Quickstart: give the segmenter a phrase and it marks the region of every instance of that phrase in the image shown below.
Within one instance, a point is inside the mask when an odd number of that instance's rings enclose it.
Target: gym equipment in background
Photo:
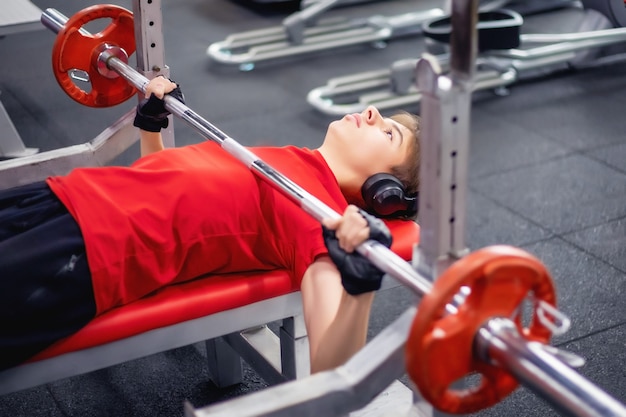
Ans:
[[[626,57],[619,49],[615,51],[607,46],[620,47],[626,40],[626,9],[622,0],[583,0],[581,4],[576,1],[560,11],[554,11],[555,15],[570,14],[579,20],[579,30],[573,33],[542,34],[522,33],[524,17],[514,10],[499,9],[479,14],[479,54],[475,63],[477,70],[473,90],[491,90],[498,95],[508,95],[507,87],[522,79],[527,79],[570,68],[580,69],[622,60]],[[422,93],[417,87],[415,70],[416,58],[396,60],[389,68],[336,77],[327,81],[326,85],[312,89],[307,96],[307,102],[318,111],[331,115],[360,112],[370,104],[382,109],[414,107],[421,101]],[[437,55],[443,71],[449,70],[448,42],[450,35],[450,18],[444,17],[425,22],[423,28],[429,53]]]

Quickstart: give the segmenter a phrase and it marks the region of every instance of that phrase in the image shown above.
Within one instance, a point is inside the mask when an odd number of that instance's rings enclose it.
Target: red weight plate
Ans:
[[[409,336],[406,349],[407,371],[425,399],[438,409],[447,413],[464,414],[475,412],[495,404],[508,395],[518,386],[517,381],[505,371],[488,364],[473,356],[473,342],[478,330],[490,319],[496,317],[514,318],[526,296],[531,294],[536,299],[555,305],[555,294],[553,282],[547,270],[539,260],[521,249],[508,246],[491,246],[477,251],[456,262],[437,279],[431,292],[422,299]],[[550,331],[543,326],[535,314],[527,327],[523,326],[518,314],[515,320],[519,330],[525,337],[546,343],[550,337]],[[454,315],[446,313],[445,307],[463,287],[468,287],[471,291]],[[450,386],[457,381],[473,374],[480,374],[480,383],[467,389],[454,389]]]
[[[80,103],[92,107],[110,107],[121,103],[133,96],[137,90],[121,77],[111,79],[99,74],[97,67],[97,61],[101,45],[106,44],[118,46],[124,50],[128,56],[132,55],[135,51],[134,22],[132,13],[124,8],[113,5],[96,5],[81,10],[69,19],[62,30],[58,34],[52,49],[52,63],[54,74],[61,87],[71,98]],[[106,28],[95,34],[80,33],[80,29],[86,24],[94,20],[103,18],[110,18],[111,22]],[[88,74],[91,84],[91,91],[87,92],[79,87],[72,81],[70,74],[72,70],[82,70]]]

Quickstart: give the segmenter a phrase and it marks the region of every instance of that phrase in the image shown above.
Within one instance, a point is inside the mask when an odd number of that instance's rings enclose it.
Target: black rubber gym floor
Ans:
[[[550,269],[557,284],[560,309],[572,319],[572,330],[554,340],[554,344],[583,356],[588,362],[578,371],[619,400],[626,403],[626,259],[626,131],[624,124],[626,97],[626,63],[615,63],[579,71],[566,71],[513,85],[508,96],[477,94],[472,111],[467,232],[467,243],[471,249],[499,243],[516,245],[537,255]],[[236,32],[278,25],[288,10],[256,10],[229,0],[165,0],[163,4],[166,53],[172,78],[181,84],[189,106],[243,144],[295,144],[314,148],[320,144],[330,117],[313,110],[305,100],[307,92],[335,76],[386,68],[395,60],[418,56],[424,50],[423,39],[415,37],[394,40],[383,50],[364,45],[289,61],[263,64],[250,73],[210,64],[205,52],[208,45]],[[202,346],[189,346],[0,398],[0,416],[182,416],[185,399],[199,407],[266,387],[263,381],[248,368],[245,383],[231,389],[216,389],[207,379]],[[0,38],[0,97],[26,145],[46,150],[89,141],[134,105],[133,100],[109,109],[95,109],[79,106],[62,92],[51,73],[50,57],[55,35],[45,29]],[[554,416],[559,414],[531,391],[522,387],[502,403],[477,415],[484,416]],[[333,10],[332,14],[365,17],[378,13],[389,15],[440,6],[437,1],[388,0]],[[371,336],[377,333],[414,301],[407,290],[395,289],[378,295],[371,321]],[[566,14],[556,12],[529,17],[523,31],[566,32],[572,22]],[[82,0],[33,0],[39,8],[55,7],[68,16],[95,2]],[[177,146],[203,140],[180,121],[176,125]],[[138,149],[133,147],[115,162],[125,165],[137,157]],[[113,2],[132,9],[130,0]]]

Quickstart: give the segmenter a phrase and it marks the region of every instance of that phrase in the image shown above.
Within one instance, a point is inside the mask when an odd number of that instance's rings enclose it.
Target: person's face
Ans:
[[[382,172],[391,172],[391,168],[402,164],[406,159],[411,143],[415,140],[411,131],[400,123],[388,118],[383,118],[375,107],[370,106],[361,113],[350,114],[330,124],[325,140],[332,142],[332,146],[339,150],[344,162],[363,175],[364,180],[370,176]]]

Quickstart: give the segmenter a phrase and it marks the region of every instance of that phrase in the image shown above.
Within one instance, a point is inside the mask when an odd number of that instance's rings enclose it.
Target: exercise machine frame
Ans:
[[[626,42],[626,27],[619,26],[626,18],[626,11],[621,0],[584,0],[584,16],[579,33],[555,34],[520,34],[520,47],[509,49],[492,49],[481,52],[476,61],[477,71],[473,91],[492,90],[499,95],[508,95],[507,87],[522,79],[530,78],[567,68],[583,68],[626,59],[626,55],[621,54],[598,56],[596,52],[601,48]],[[336,115],[361,111],[369,105],[384,109],[400,108],[418,105],[422,98],[422,92],[417,86],[414,69],[418,59],[408,58],[395,61],[388,69],[373,70],[355,74],[335,77],[327,81],[325,85],[312,89],[307,95],[307,102],[315,109],[325,114]],[[617,2],[622,6],[621,15],[604,15],[609,5]],[[437,57],[444,71],[449,70],[449,61],[450,57],[448,53],[438,53]],[[442,50],[441,44],[432,41],[430,49]]]
[[[380,45],[394,38],[421,33],[421,24],[430,19],[444,15],[444,9],[438,8],[389,16],[377,15],[366,18],[350,18],[338,17],[319,19],[322,14],[333,8],[352,1],[346,0],[322,0],[314,2],[310,2],[307,6],[285,18],[279,26],[248,31],[229,35],[225,40],[213,43],[207,49],[207,54],[212,61],[225,65],[238,65],[241,70],[252,70],[256,63],[288,57],[293,57],[350,46],[362,44]]]
[[[240,70],[247,71],[253,70],[256,63],[287,58],[293,59],[322,51],[326,52],[356,45],[371,45],[376,48],[383,48],[393,39],[418,35],[422,34],[422,24],[434,18],[442,17],[450,11],[448,1],[441,0],[441,6],[428,9],[388,16],[379,14],[364,18],[349,18],[338,16],[322,18],[330,9],[356,3],[366,3],[362,0],[315,0],[301,3],[302,9],[284,18],[279,26],[248,31],[229,35],[225,40],[212,43],[207,49],[207,54],[212,61],[224,65],[238,65]],[[527,12],[532,13],[563,7],[574,0],[527,0],[521,8]],[[493,10],[512,3],[521,3],[516,0],[484,0],[480,5],[481,10]]]

